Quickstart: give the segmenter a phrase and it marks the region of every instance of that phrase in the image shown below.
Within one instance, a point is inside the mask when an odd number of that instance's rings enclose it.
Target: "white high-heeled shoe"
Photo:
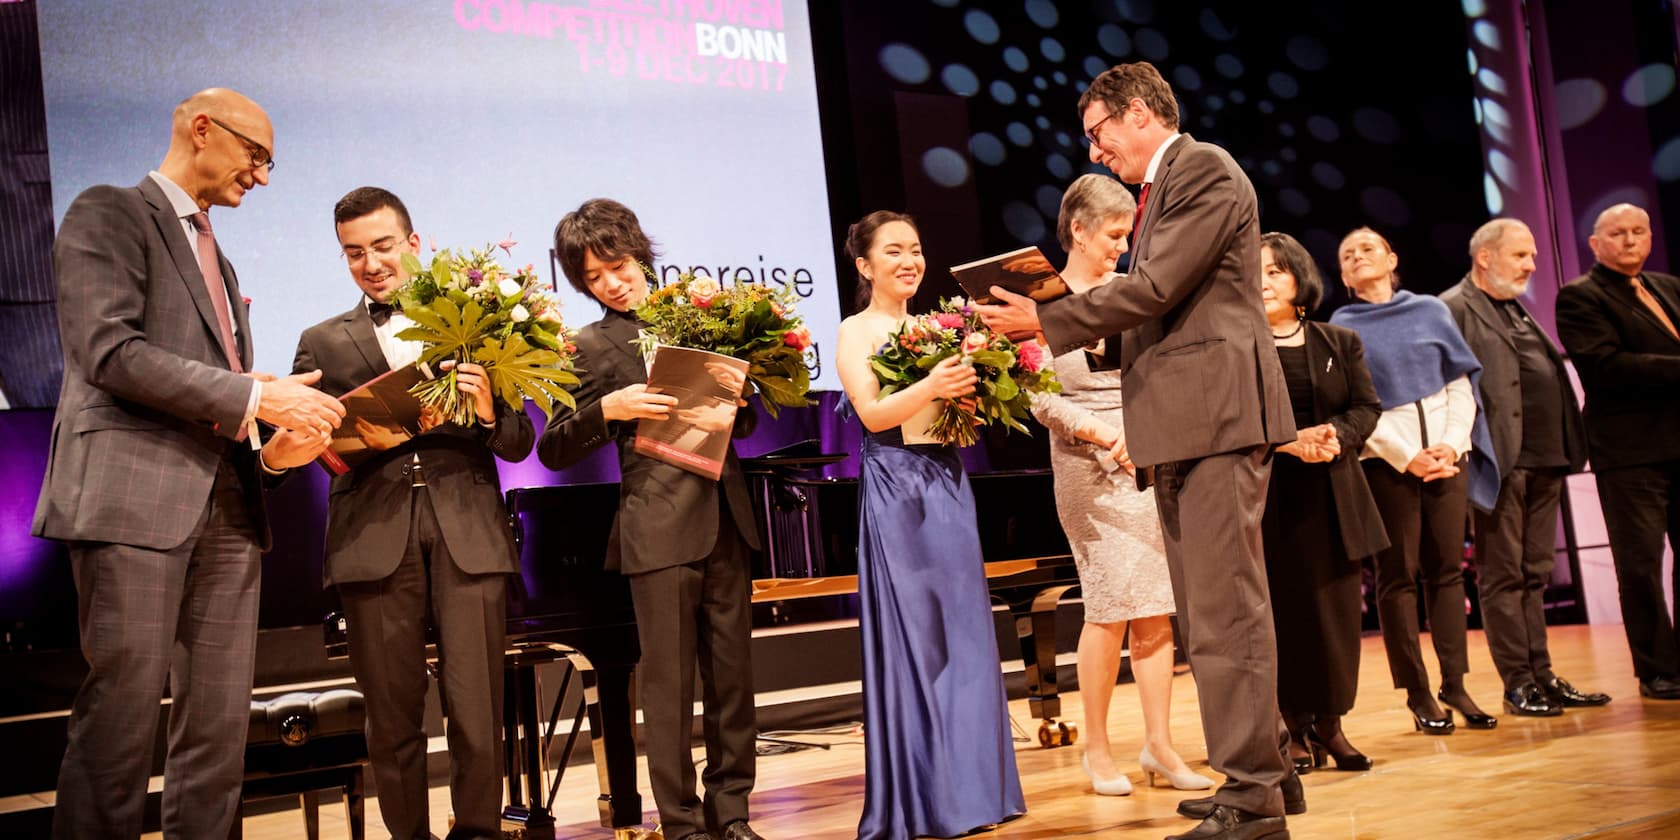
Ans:
[[[1144,772],[1146,783],[1149,787],[1154,787],[1154,777],[1158,775],[1164,777],[1176,790],[1205,790],[1214,786],[1213,780],[1195,773],[1187,769],[1182,774],[1170,771],[1150,753],[1146,744],[1140,753],[1139,762]]]
[[[1097,794],[1105,796],[1122,796],[1129,795],[1133,788],[1128,778],[1124,775],[1112,778],[1102,779],[1097,777],[1091,768],[1088,757],[1082,754],[1082,767]]]

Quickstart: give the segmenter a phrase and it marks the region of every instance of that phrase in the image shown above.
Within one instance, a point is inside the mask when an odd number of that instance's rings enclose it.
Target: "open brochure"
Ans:
[[[422,433],[422,405],[409,391],[414,385],[431,378],[418,362],[386,373],[339,397],[347,413],[327,449],[316,460],[332,475],[341,475],[377,456],[380,452],[396,447]]]
[[[1059,274],[1036,246],[1029,246],[1018,250],[953,267],[949,271],[974,303],[988,304],[997,302],[990,292],[991,287],[996,286],[1043,303],[1069,294],[1070,290]]]
[[[730,446],[738,400],[744,388],[749,366],[745,360],[697,349],[660,345],[649,366],[648,390],[676,397],[678,402],[664,420],[639,419],[634,446],[636,452],[715,480],[720,477]]]

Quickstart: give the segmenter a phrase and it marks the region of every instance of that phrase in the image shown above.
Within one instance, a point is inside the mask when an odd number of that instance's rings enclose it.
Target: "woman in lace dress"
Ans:
[[[1106,722],[1128,626],[1131,632],[1132,667],[1142,707],[1145,735],[1139,762],[1149,781],[1160,774],[1178,789],[1206,789],[1212,781],[1191,771],[1172,746],[1169,717],[1173,657],[1171,617],[1175,607],[1154,496],[1138,489],[1123,444],[1121,377],[1118,370],[1091,371],[1085,351],[1079,350],[1056,357],[1053,366],[1064,388],[1060,395],[1043,395],[1034,401],[1034,415],[1050,431],[1057,509],[1075,559],[1083,593],[1085,620],[1078,646],[1078,676],[1086,727],[1085,769],[1097,794],[1125,795],[1132,786],[1113,760]],[[1118,182],[1104,175],[1088,174],[1075,181],[1065,193],[1056,227],[1060,243],[1069,255],[1063,277],[1075,293],[1109,282],[1132,227],[1137,204]]]

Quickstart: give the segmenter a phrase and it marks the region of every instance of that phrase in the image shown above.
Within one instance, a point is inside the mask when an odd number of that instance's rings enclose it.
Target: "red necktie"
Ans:
[[[1680,333],[1656,299],[1646,287],[1639,277],[1635,276],[1630,279],[1637,298],[1674,337],[1680,338]]]
[[[1150,189],[1150,182],[1145,182],[1142,186],[1137,204],[1137,209],[1134,221],[1133,235],[1132,239],[1135,246],[1136,235],[1138,231],[1142,226],[1144,216],[1144,212]]]
[[[243,372],[237,347],[234,339],[227,291],[219,266],[216,246],[207,213],[202,211],[191,216],[190,220],[197,232],[197,254],[199,266],[217,319],[222,347],[231,370],[237,373]]]

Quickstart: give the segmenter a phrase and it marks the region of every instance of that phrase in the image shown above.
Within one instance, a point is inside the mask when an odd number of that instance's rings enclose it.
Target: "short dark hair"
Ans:
[[[903,213],[887,210],[879,210],[870,213],[849,226],[845,246],[846,255],[854,261],[859,258],[866,258],[880,228],[891,222],[904,222],[919,233],[919,229],[912,217]],[[872,282],[858,271],[858,289],[856,297],[858,309],[867,308],[872,296]]]
[[[595,198],[584,202],[578,209],[565,215],[557,224],[554,233],[554,249],[569,284],[580,293],[592,297],[584,276],[584,265],[588,254],[593,252],[600,261],[615,261],[629,256],[638,261],[650,273],[657,255],[656,245],[642,229],[635,213],[622,203],[608,198]]]
[[[1268,232],[1261,235],[1261,247],[1271,249],[1274,263],[1294,277],[1296,284],[1296,293],[1291,305],[1303,309],[1309,314],[1317,310],[1324,297],[1323,282],[1315,262],[1300,242],[1288,234],[1279,232]]]
[[[352,190],[344,196],[334,205],[334,226],[366,216],[386,207],[391,208],[396,214],[405,235],[414,233],[410,215],[402,201],[394,194],[382,188],[370,186],[363,186]]]
[[[1165,127],[1177,131],[1180,119],[1177,102],[1170,86],[1150,62],[1142,61],[1116,65],[1098,75],[1080,96],[1077,106],[1081,120],[1091,101],[1101,101],[1112,115],[1118,115],[1128,108],[1132,98],[1141,99]]]

